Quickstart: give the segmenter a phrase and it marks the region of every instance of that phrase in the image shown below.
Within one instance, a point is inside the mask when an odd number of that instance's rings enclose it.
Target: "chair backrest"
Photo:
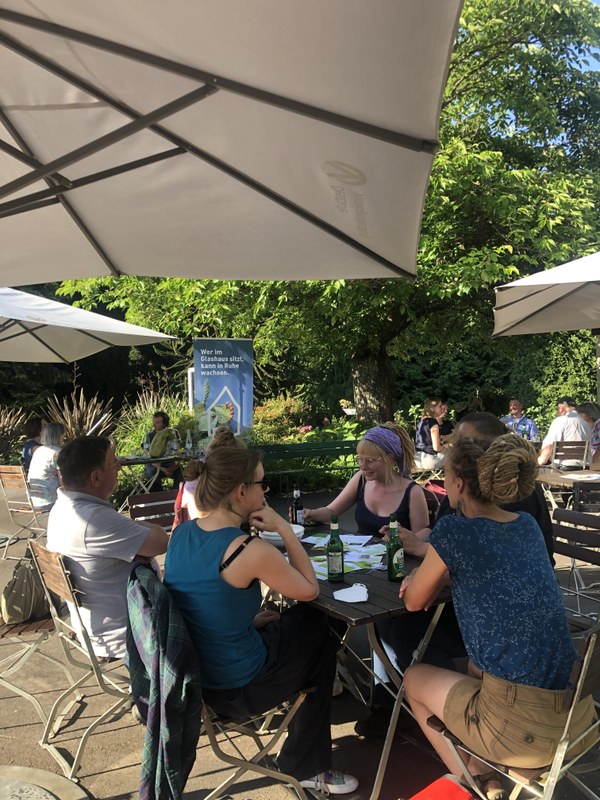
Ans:
[[[600,482],[578,482],[576,481],[573,486],[573,509],[576,511],[596,514],[600,513]]]
[[[435,492],[428,488],[428,486],[421,486],[427,503],[429,518],[429,524],[431,528],[435,523],[440,503]]]
[[[0,465],[0,484],[4,490],[14,490],[18,489],[23,490],[27,490],[27,485],[23,467],[21,466],[16,466]]]
[[[586,464],[588,460],[589,446],[589,441],[558,441],[553,443],[551,458],[551,462],[556,461],[577,461]]]
[[[49,551],[37,541],[31,541],[30,546],[35,563],[43,583],[46,588],[49,592],[54,592],[62,601],[71,603],[78,606],[79,602],[71,583],[61,555]]]
[[[171,490],[131,495],[127,499],[130,518],[137,521],[146,522],[159,525],[165,528],[169,528],[172,526],[174,517],[174,505],[178,494],[177,490]]]
[[[600,517],[572,510],[557,508],[553,514],[553,529],[554,551],[559,554],[600,567]]]

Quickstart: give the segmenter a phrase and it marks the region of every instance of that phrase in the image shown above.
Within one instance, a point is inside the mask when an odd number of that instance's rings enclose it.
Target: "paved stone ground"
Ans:
[[[79,774],[81,788],[99,800],[128,800],[136,798],[144,729],[135,723],[129,713],[124,713],[102,727],[90,737]],[[40,770],[60,775],[60,769],[49,753],[37,745],[42,731],[40,722],[30,703],[0,686],[0,765]],[[354,773],[360,781],[359,790],[348,800],[366,800],[369,796],[383,740],[362,740],[354,732],[354,724],[367,710],[347,691],[333,701],[332,733],[334,740],[334,766]],[[384,785],[380,796],[381,800],[396,800],[409,798],[446,771],[419,736],[410,742],[397,735],[392,751]],[[210,751],[206,739],[201,738],[196,763],[188,782],[185,796],[191,800],[202,800],[228,773]],[[44,708],[49,708],[59,689],[65,686],[65,676],[59,669],[34,656],[20,676],[36,695]],[[270,785],[259,776],[249,775],[230,790],[231,797],[258,800],[281,800],[296,796],[284,787]],[[57,740],[57,745],[72,753],[79,733],[99,711],[108,705],[96,691]],[[563,782],[555,796],[559,800],[574,800],[581,795],[572,786]],[[12,571],[12,562],[0,562],[0,587],[5,584]],[[325,505],[331,494],[305,497],[306,506]],[[367,644],[360,630],[353,638],[353,645],[366,657]],[[0,533],[12,531],[4,508],[0,508]],[[286,509],[287,499],[272,497],[271,504],[278,509]],[[342,517],[341,528],[354,529],[352,514]],[[9,547],[10,556],[23,553],[24,542]],[[0,659],[11,652],[14,645],[4,644],[0,646]],[[49,652],[57,652],[57,642],[51,640],[46,646]],[[595,790],[600,789],[600,775],[594,775]],[[8,772],[0,766],[0,781]]]

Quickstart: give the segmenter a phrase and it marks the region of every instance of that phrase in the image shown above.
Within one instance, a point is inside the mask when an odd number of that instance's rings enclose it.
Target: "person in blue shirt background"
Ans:
[[[509,430],[513,431],[523,438],[533,441],[539,441],[540,438],[537,424],[530,418],[523,414],[523,405],[520,399],[516,398],[511,398],[509,402],[509,415],[501,417],[500,420],[506,425]]]

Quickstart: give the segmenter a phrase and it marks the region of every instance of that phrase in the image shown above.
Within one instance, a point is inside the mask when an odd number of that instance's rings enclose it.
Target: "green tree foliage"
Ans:
[[[435,161],[425,207],[416,280],[342,280],[327,282],[219,282],[124,278],[119,281],[69,282],[63,290],[80,294],[82,303],[91,308],[98,300],[124,311],[128,321],[151,325],[184,338],[185,353],[177,343],[170,362],[180,368],[189,362],[191,340],[198,336],[237,336],[254,338],[259,396],[276,396],[288,390],[323,402],[339,374],[340,362],[348,365],[352,376],[355,406],[365,420],[391,418],[393,396],[410,399],[420,380],[413,367],[418,359],[437,365],[437,385],[447,385],[449,396],[494,382],[489,395],[510,384],[515,353],[538,345],[514,341],[490,343],[494,286],[599,249],[598,204],[600,169],[597,132],[600,125],[599,73],[590,68],[600,43],[600,8],[585,0],[542,3],[537,0],[467,0],[461,19],[442,110],[439,153]],[[467,382],[457,374],[454,352],[462,369],[469,365]],[[580,373],[594,368],[587,360]],[[534,362],[546,374],[543,360]]]

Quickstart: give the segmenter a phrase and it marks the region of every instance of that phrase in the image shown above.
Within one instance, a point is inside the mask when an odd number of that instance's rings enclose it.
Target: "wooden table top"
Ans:
[[[320,579],[320,595],[311,604],[328,615],[345,621],[348,625],[357,626],[372,623],[380,619],[397,616],[406,611],[403,601],[399,597],[399,590],[401,583],[388,581],[387,570],[370,569],[353,571],[345,574],[343,582],[335,583]],[[352,603],[336,600],[332,594],[339,589],[346,588],[356,583],[361,583],[367,586],[369,596],[367,602]],[[407,575],[420,564],[420,560],[413,556],[406,555],[405,562]]]
[[[580,470],[566,469],[563,471],[551,468],[540,467],[538,474],[536,478],[536,482],[546,484],[553,487],[564,488],[572,488],[575,483],[580,482],[587,483],[596,481],[600,482],[600,471],[596,470]]]

